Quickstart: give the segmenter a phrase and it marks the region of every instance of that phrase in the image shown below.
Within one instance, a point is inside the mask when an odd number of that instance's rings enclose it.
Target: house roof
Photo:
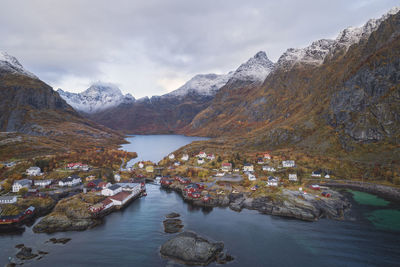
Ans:
[[[97,180],[93,180],[88,183],[94,183],[92,184],[98,185],[104,181],[101,179],[95,179]]]
[[[32,181],[28,179],[24,179],[20,180],[14,181],[14,184],[18,184],[22,186],[27,185],[33,184],[32,183]]]
[[[119,201],[122,201],[131,195],[131,193],[123,191],[113,196],[109,197],[111,199]]]
[[[230,163],[222,163],[222,167],[223,166],[231,167],[233,165]]]
[[[105,206],[110,204],[113,202],[108,198],[107,198],[100,203],[103,203]]]
[[[121,187],[121,186],[117,184],[114,184],[109,187],[107,188],[113,191]]]
[[[244,164],[244,166],[248,167],[253,166],[253,165],[249,163],[245,163],[247,164]]]
[[[17,197],[15,196],[2,196],[1,195],[0,200],[7,201],[13,200]]]

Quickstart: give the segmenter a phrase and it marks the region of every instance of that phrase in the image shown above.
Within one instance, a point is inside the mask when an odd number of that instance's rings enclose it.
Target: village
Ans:
[[[0,198],[0,229],[2,226],[6,229],[11,225],[19,226],[30,219],[48,214],[56,205],[62,199],[66,200],[71,199],[77,195],[84,199],[90,199],[90,201],[82,202],[86,205],[78,208],[85,208],[92,218],[97,218],[102,217],[115,210],[121,209],[136,198],[147,195],[144,179],[131,178],[128,174],[120,175],[119,171],[111,171],[109,167],[105,170],[99,166],[95,167],[85,163],[79,162],[63,162],[64,166],[50,170],[46,167],[47,172],[45,172],[38,166],[31,166],[21,173],[18,173],[18,170],[14,170],[11,178],[2,180],[0,184],[1,193]],[[23,168],[28,163],[8,162],[2,162],[3,168],[10,169],[15,168],[22,164],[19,169]],[[43,159],[35,161],[42,166]],[[123,164],[126,159],[122,159]],[[18,177],[22,179],[12,179]],[[132,153],[131,158],[135,156]]]
[[[149,161],[140,161],[128,167],[127,162],[136,155],[117,159],[118,163],[109,161],[111,167],[104,169],[97,163],[90,165],[88,160],[81,162],[70,162],[68,158],[62,157],[62,164],[55,164],[55,168],[51,169],[45,166],[47,173],[38,166],[30,166],[15,180],[8,179],[1,181],[0,210],[0,224],[20,224],[33,215],[42,216],[48,214],[61,199],[75,201],[74,196],[79,195],[81,203],[75,208],[86,210],[89,218],[100,218],[115,210],[121,209],[136,198],[147,195],[145,182],[151,182],[167,189],[173,189],[181,193],[185,200],[201,206],[215,206],[228,205],[235,196],[244,195],[254,198],[261,197],[270,197],[279,199],[283,195],[295,192],[295,197],[304,200],[312,200],[331,197],[334,193],[326,187],[319,184],[325,180],[331,180],[332,170],[319,169],[311,170],[307,173],[299,169],[294,160],[273,156],[268,152],[256,154],[252,157],[239,156],[239,153],[221,156],[201,151],[191,155],[184,153],[176,156],[172,153],[163,159],[157,164]],[[2,162],[3,168],[12,169],[19,165],[15,162]],[[77,154],[71,159],[80,159]],[[237,206],[232,203],[233,210]],[[38,165],[43,165],[39,159]],[[38,212],[37,207],[43,212]]]
[[[244,193],[250,193],[251,195],[258,196],[277,194],[284,188],[298,190],[300,195],[312,194],[321,197],[329,198],[332,194],[321,189],[329,189],[314,182],[332,179],[332,171],[319,169],[313,170],[307,174],[303,171],[299,171],[294,160],[286,159],[281,161],[278,157],[274,158],[270,153],[257,153],[253,160],[246,158],[242,160],[238,154],[228,156],[223,159],[219,156],[212,153],[208,153],[201,151],[191,157],[185,153],[177,157],[173,154],[169,155],[160,162],[159,170],[161,166],[163,175],[164,176],[156,178],[156,182],[158,182],[164,187],[170,188],[173,184],[180,185],[180,189],[183,193],[186,199],[193,200],[201,200],[206,206],[213,199],[224,195]],[[149,171],[149,166],[145,166],[144,162],[139,162],[137,168]],[[153,167],[150,165],[150,171],[153,172]]]

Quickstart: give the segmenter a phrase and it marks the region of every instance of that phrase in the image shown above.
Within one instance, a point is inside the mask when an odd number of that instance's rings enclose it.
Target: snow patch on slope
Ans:
[[[32,73],[24,69],[24,68],[16,58],[12,56],[5,52],[0,52],[0,69],[10,72],[15,73],[21,74],[35,79],[39,78]]]
[[[73,93],[64,91],[61,89],[56,90],[64,100],[76,110],[81,112],[90,113],[94,113],[114,107],[119,105],[123,103],[133,103],[136,99],[130,94],[123,95],[120,89],[116,85],[108,83],[97,82],[91,85],[88,89],[81,93]]]
[[[215,95],[220,88],[225,85],[232,75],[232,73],[219,75],[215,74],[200,74],[195,76],[179,88],[167,94],[162,96],[175,97],[184,96],[190,93],[195,93],[201,95],[210,96]]]
[[[264,51],[259,51],[255,56],[251,58],[246,62],[240,65],[238,69],[234,72],[232,76],[231,81],[242,81],[259,82],[263,82],[267,76],[274,68],[274,63],[271,61],[269,59]]]
[[[313,42],[310,46],[300,49],[294,48],[290,48],[282,54],[277,63],[277,69],[289,69],[298,63],[310,65],[319,65],[323,63],[328,54],[332,54],[339,50],[347,50],[352,45],[358,43],[363,39],[368,39],[372,32],[376,31],[382,22],[390,16],[399,12],[400,8],[399,7],[395,7],[378,19],[371,19],[361,27],[349,27],[342,31],[335,40],[324,39]]]

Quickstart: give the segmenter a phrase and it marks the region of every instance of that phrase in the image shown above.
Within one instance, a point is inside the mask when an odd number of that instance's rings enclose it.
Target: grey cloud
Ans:
[[[207,0],[199,1],[177,0],[118,1],[98,0],[71,0],[67,1],[35,0],[26,1],[4,0],[0,12],[0,36],[2,37],[0,49],[14,55],[30,70],[49,83],[56,85],[66,77],[73,76],[91,80],[99,80],[104,76],[121,85],[123,90],[139,97],[150,94],[159,94],[163,93],[155,80],[171,73],[183,77],[217,70],[224,72],[232,70],[260,50],[264,50],[274,62],[288,47],[302,47],[317,39],[335,37],[340,30],[352,25],[358,26],[373,17],[378,17],[398,2],[390,0],[366,0],[344,1],[313,0],[301,1],[290,0],[270,1],[260,0],[250,1],[236,0],[224,1]],[[129,79],[111,73],[117,73],[120,66],[120,73],[131,73]],[[111,71],[103,70],[106,65],[110,65]],[[63,88],[67,90],[86,88]]]

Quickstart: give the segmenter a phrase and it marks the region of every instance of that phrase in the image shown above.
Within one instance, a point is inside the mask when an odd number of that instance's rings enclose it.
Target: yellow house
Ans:
[[[146,172],[149,173],[153,173],[154,171],[154,167],[152,166],[146,166]]]

